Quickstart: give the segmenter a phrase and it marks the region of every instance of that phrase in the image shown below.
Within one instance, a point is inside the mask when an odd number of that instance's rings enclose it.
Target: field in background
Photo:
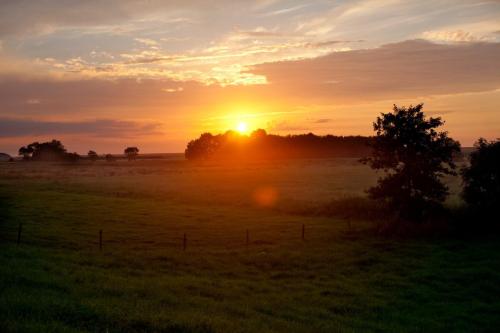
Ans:
[[[240,165],[192,165],[180,159],[163,160],[149,160],[85,163],[69,166],[34,163],[0,164],[0,327],[4,331],[109,332],[275,332],[390,331],[494,331],[500,324],[500,285],[500,243],[497,238],[476,240],[438,239],[387,239],[369,232],[372,222],[292,214],[297,208],[326,204],[336,198],[363,195],[365,189],[376,182],[377,175],[353,159],[277,161]],[[459,180],[451,177],[448,181],[453,193],[448,204],[458,203]],[[19,223],[23,223],[21,244],[17,247],[16,240]],[[98,234],[103,229],[103,251],[99,251]],[[187,235],[187,248],[183,250],[183,234]],[[301,240],[302,225],[305,225],[305,241]]]

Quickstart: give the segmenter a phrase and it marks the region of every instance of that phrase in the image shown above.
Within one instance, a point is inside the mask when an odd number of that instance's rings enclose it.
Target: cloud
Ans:
[[[385,45],[378,48],[333,53],[319,58],[291,61],[286,61],[256,65],[249,71],[253,74],[265,76],[272,86],[286,89],[287,95],[302,99],[307,98],[318,98],[342,101],[363,101],[402,98],[413,98],[434,95],[495,90],[500,87],[500,67],[497,62],[500,57],[500,43],[435,44],[424,40],[412,40],[403,42]]]
[[[267,126],[268,131],[273,132],[298,132],[309,131],[310,127],[303,125],[296,124],[292,122],[285,120],[274,120],[268,122],[266,128]]]
[[[147,46],[158,46],[159,44],[158,42],[152,39],[146,38],[135,38],[135,42],[136,41],[143,44]]]
[[[71,80],[60,80],[48,78],[43,79],[39,78],[29,79],[12,76],[0,76],[0,115],[32,116],[49,115],[65,115],[94,112],[110,107],[124,112],[133,109],[138,111],[142,109],[160,107],[167,108],[173,105],[177,106],[191,103],[185,100],[184,90],[189,90],[189,94],[196,94],[203,86],[194,82],[180,82],[168,80],[153,80],[119,79],[115,80],[97,79]],[[164,91],[177,90],[177,94],[168,94],[168,99]]]
[[[28,99],[27,101],[26,99],[26,104],[31,105],[41,104],[40,103],[42,102],[38,99]]]
[[[319,124],[324,123],[328,123],[332,121],[332,119],[328,118],[321,118],[323,119],[318,119],[313,122]]]
[[[422,33],[422,38],[432,41],[441,42],[481,42],[494,41],[495,39],[494,37],[481,35],[472,34],[472,33],[461,30],[457,30],[453,31],[427,31]]]
[[[289,7],[281,9],[274,10],[266,13],[261,16],[274,16],[292,13],[293,12],[295,12],[308,6],[308,4],[301,4],[303,5],[292,6],[294,7]]]
[[[116,34],[127,33],[144,28],[143,23],[148,22],[166,23],[174,27],[180,24],[196,22],[192,17],[206,17],[210,18],[210,14],[217,13],[225,13],[225,19],[232,13],[258,9],[253,6],[249,8],[247,0],[219,0],[215,2],[202,0],[111,0],[102,1],[94,0],[83,1],[79,0],[39,0],[35,1],[29,0],[1,0],[0,5],[0,36],[9,36],[42,35],[56,32],[63,29],[84,27]],[[241,3],[235,5],[235,1]]]
[[[178,8],[186,9],[198,7],[206,8],[201,1],[169,1],[153,0],[149,1],[129,0],[88,1],[72,0],[67,0],[63,2],[56,0],[41,0],[37,1],[25,0],[5,0],[0,2],[0,35],[10,35],[43,34],[50,33],[62,28],[77,27],[116,26],[119,30],[114,31],[124,30],[123,23],[128,22],[160,12],[177,14]],[[176,23],[185,18],[171,17],[169,22]]]
[[[285,37],[282,33],[270,30],[261,27],[253,30],[241,30],[237,31],[238,35],[240,35],[243,37],[255,38],[268,37]]]
[[[417,36],[432,39],[460,38],[470,40],[483,40],[483,29],[476,26],[487,21],[488,31],[498,30],[494,15],[499,11],[491,1],[480,1],[425,0],[413,2],[392,0],[370,1],[365,0],[313,1],[293,1],[261,0],[249,2],[245,0],[222,0],[214,2],[199,0],[150,0],[66,1],[50,0],[0,0],[0,40],[4,40],[4,48],[12,57],[42,64],[41,70],[26,70],[33,73],[52,73],[56,75],[110,78],[126,77],[141,78],[169,78],[177,80],[196,80],[205,84],[218,83],[222,85],[239,84],[262,84],[266,82],[263,77],[243,73],[238,70],[259,63],[318,57],[334,51],[345,51],[362,47],[372,47]],[[7,65],[9,72],[14,67],[26,67]],[[456,34],[459,29],[470,33]],[[52,63],[42,59],[53,58]]]
[[[106,119],[102,119],[87,121],[61,122],[55,121],[47,121],[27,119],[4,118],[0,118],[0,138],[49,135],[58,135],[73,134],[88,135],[98,137],[110,138],[118,136],[125,137],[133,137],[158,134],[160,129],[160,123],[143,123],[131,121],[125,121]]]

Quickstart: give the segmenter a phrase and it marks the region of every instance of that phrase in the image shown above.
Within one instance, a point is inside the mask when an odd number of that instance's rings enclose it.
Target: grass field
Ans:
[[[0,164],[0,328],[2,332],[363,332],[497,331],[500,324],[500,239],[494,236],[471,239],[444,237],[410,238],[384,237],[371,232],[373,222],[293,213],[303,207],[324,205],[336,198],[363,195],[365,189],[376,182],[377,175],[352,159],[322,160],[302,160],[241,165],[191,165],[180,159],[171,159],[61,166],[41,163]],[[459,180],[447,179],[453,192],[447,204],[458,203]],[[19,223],[23,225],[21,243],[16,244]],[[99,230],[103,230],[103,250],[99,250]],[[187,248],[183,249],[184,233],[187,238]],[[302,224],[305,228],[305,240],[302,240]]]

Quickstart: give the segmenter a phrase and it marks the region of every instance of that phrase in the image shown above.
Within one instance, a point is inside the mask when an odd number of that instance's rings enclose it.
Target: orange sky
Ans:
[[[428,115],[444,117],[449,134],[469,147],[480,135],[489,139],[500,137],[500,3],[496,1],[371,1],[367,0],[330,2],[320,1],[221,1],[211,7],[202,1],[111,1],[104,3],[69,1],[62,5],[54,0],[36,2],[22,1],[0,3],[0,150],[14,154],[20,146],[36,140],[61,139],[70,151],[86,153],[90,148],[100,153],[121,152],[126,145],[136,145],[144,152],[182,152],[188,141],[203,132],[221,132],[245,123],[249,130],[263,128],[272,133],[282,134],[312,132],[319,134],[372,135],[372,122],[379,113],[390,111],[394,103],[402,105],[424,103]]]

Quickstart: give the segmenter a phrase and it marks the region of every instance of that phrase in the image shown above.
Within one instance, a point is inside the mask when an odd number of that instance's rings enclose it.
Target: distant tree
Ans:
[[[218,149],[221,144],[221,142],[217,136],[214,136],[210,133],[203,133],[198,139],[190,141],[185,151],[185,155],[188,160],[204,160],[210,158]]]
[[[263,129],[256,129],[258,130],[253,131],[250,136],[251,138],[256,139],[265,138],[267,136],[267,132]]]
[[[114,162],[116,160],[114,156],[110,154],[106,154],[105,156],[105,160],[108,162]]]
[[[95,151],[91,150],[90,150],[87,155],[89,160],[91,160],[93,162],[97,161],[99,157],[98,158],[98,154]]]
[[[475,149],[469,156],[469,165],[463,168],[461,172],[464,186],[462,194],[463,199],[472,207],[480,210],[486,213],[493,210],[497,210],[500,205],[500,139],[489,142],[481,137],[474,145]]]
[[[66,153],[66,149],[60,141],[56,140],[41,143],[37,142],[32,143],[25,147],[21,147],[19,150],[19,154],[23,156],[24,159],[29,159],[34,160],[45,161],[64,160]]]
[[[81,157],[80,156],[78,153],[74,152],[72,153],[65,153],[64,158],[64,160],[71,163],[75,163],[79,161]]]
[[[378,185],[369,189],[368,193],[372,198],[387,200],[400,214],[404,219],[420,220],[424,211],[429,207],[438,206],[442,203],[448,193],[448,189],[441,181],[442,175],[455,175],[455,165],[453,161],[454,154],[460,152],[460,143],[448,137],[447,132],[438,132],[434,130],[445,123],[439,118],[426,118],[422,110],[423,104],[407,107],[398,108],[395,104],[392,112],[380,114],[373,126],[376,136],[372,146],[372,156],[361,160],[376,170],[384,170],[386,176],[378,180]]]
[[[139,152],[139,149],[136,147],[127,147],[124,151],[124,152],[130,162],[130,160],[135,160]]]
[[[21,157],[22,155],[24,160],[29,160],[31,157],[32,152],[33,154],[33,148],[28,146],[29,147],[24,146],[20,148],[19,147],[18,153]]]

